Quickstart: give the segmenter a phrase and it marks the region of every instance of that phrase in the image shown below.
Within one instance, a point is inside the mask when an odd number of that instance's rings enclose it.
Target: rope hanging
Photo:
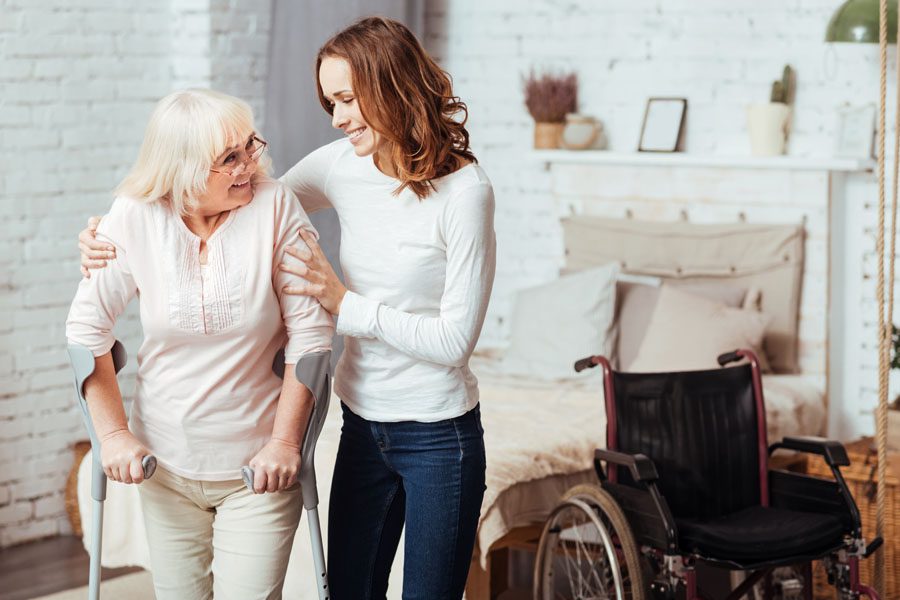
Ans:
[[[878,225],[875,250],[878,255],[877,288],[878,315],[879,385],[878,403],[876,410],[876,441],[878,458],[876,508],[876,536],[884,536],[885,521],[887,446],[887,413],[890,359],[890,343],[892,331],[894,292],[898,194],[898,175],[900,171],[900,60],[897,61],[897,101],[895,109],[894,141],[889,268],[887,288],[888,297],[885,303],[885,214],[886,210],[885,189],[886,92],[888,0],[880,0],[879,39],[880,61],[880,96],[878,126],[878,148],[877,165],[878,187]],[[883,549],[875,553],[875,575],[874,588],[884,598],[885,578],[885,554]],[[898,40],[900,40],[900,21],[898,21]]]

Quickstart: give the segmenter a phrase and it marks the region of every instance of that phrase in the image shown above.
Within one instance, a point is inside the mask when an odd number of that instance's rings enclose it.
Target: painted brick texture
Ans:
[[[0,547],[69,531],[62,490],[72,463],[72,443],[86,437],[73,396],[64,335],[65,316],[79,278],[75,238],[89,214],[102,214],[112,200],[111,192],[135,158],[145,124],[156,100],[171,91],[188,86],[211,86],[246,98],[262,117],[270,4],[245,0],[196,0],[137,4],[123,0],[73,0],[69,2],[7,0],[0,11],[0,205],[0,434]],[[121,382],[126,398],[133,388],[134,357],[141,338],[134,304],[115,329],[133,358]]]

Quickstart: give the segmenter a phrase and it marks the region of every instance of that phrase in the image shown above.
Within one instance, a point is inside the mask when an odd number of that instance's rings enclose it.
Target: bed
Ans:
[[[762,290],[762,308],[776,315],[767,347],[776,372],[763,377],[769,441],[775,441],[786,435],[820,435],[826,424],[825,379],[821,371],[798,372],[797,327],[803,248],[802,228],[786,227],[732,226],[694,230],[683,222],[666,227],[592,218],[574,219],[565,224],[567,264],[569,271],[615,260],[632,273],[695,280],[724,279]],[[479,379],[487,459],[487,488],[481,511],[473,567],[484,570],[493,546],[516,529],[543,520],[565,490],[575,484],[594,479],[591,470],[593,450],[604,443],[605,422],[599,372],[577,379],[551,380],[509,375],[498,353],[485,353],[474,356],[470,366]],[[136,487],[110,483],[106,511],[102,564],[111,567],[129,565],[150,567]],[[283,595],[287,600],[316,599],[308,534],[304,517],[295,538]],[[329,490],[340,430],[340,412],[338,398],[333,398],[316,455],[323,529],[327,527]],[[82,523],[90,525],[90,454],[80,465],[78,492]],[[400,550],[392,570],[388,598],[399,600],[403,558]],[[626,341],[620,330],[617,349]],[[85,543],[91,538],[85,528]]]

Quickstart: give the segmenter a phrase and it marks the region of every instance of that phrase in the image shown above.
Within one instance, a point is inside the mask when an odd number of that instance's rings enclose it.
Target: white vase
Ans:
[[[573,150],[596,149],[606,149],[606,136],[603,130],[603,125],[593,117],[569,112],[566,116],[566,123],[560,138],[560,144],[563,148]]]
[[[776,103],[756,104],[748,107],[748,129],[750,138],[752,154],[756,156],[770,156],[781,155],[785,152],[791,109],[787,104],[774,102]]]

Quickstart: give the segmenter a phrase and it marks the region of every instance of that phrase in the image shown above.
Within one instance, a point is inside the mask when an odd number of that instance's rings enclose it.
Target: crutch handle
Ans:
[[[152,455],[148,455],[143,457],[142,464],[144,479],[148,479],[152,477],[155,472],[157,465],[157,459]]]
[[[241,473],[243,481],[248,490],[252,492],[254,491],[254,471],[251,467],[247,466],[243,466],[241,469]]]
[[[251,467],[247,466],[243,466],[241,469],[241,473],[242,479],[246,487],[249,491],[254,492],[254,482],[255,472]]]

